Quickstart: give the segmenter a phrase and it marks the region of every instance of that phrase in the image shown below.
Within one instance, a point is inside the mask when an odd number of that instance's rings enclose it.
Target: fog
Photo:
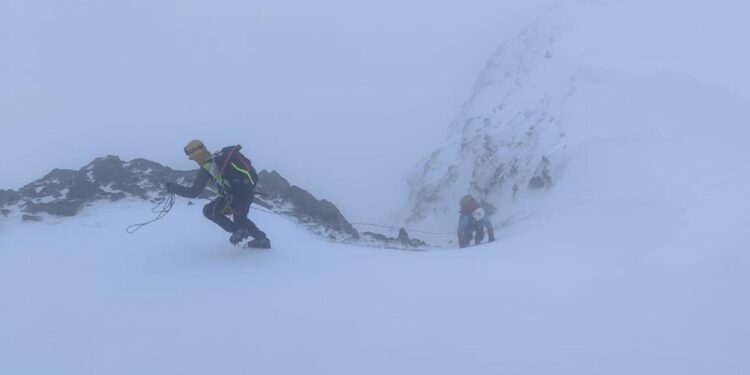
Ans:
[[[259,168],[277,169],[291,181],[339,204],[353,219],[380,217],[398,206],[407,193],[404,177],[446,135],[449,123],[468,94],[485,61],[503,39],[549,7],[553,0],[540,0],[509,3],[487,0],[440,2],[390,0],[366,3],[331,0],[318,2],[207,0],[100,2],[94,1],[2,0],[1,64],[0,73],[0,157],[5,161],[0,188],[17,188],[55,168],[79,168],[99,155],[116,154],[125,159],[146,157],[179,169],[194,168],[181,152],[188,140],[199,137],[212,149],[239,143]]]

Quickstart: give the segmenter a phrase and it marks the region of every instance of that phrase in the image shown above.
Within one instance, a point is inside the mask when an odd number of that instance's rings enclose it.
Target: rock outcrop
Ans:
[[[502,209],[500,220],[507,218],[517,200],[533,191],[550,188],[555,182],[567,140],[565,133],[565,104],[575,94],[578,83],[577,67],[561,56],[559,40],[564,33],[555,23],[545,24],[536,23],[528,27],[519,35],[503,44],[491,58],[475,84],[472,94],[453,123],[447,143],[427,157],[410,178],[410,209],[406,223],[422,223],[445,224],[454,219],[459,198],[469,193],[479,200],[491,202]]]
[[[127,198],[155,202],[165,196],[164,184],[171,181],[189,186],[199,170],[183,171],[175,170],[147,159],[137,159],[126,162],[116,156],[110,155],[96,159],[79,170],[55,169],[43,177],[24,186],[18,190],[0,190],[0,211],[5,218],[13,211],[19,211],[24,221],[41,221],[44,215],[63,216],[75,216],[88,205],[100,201],[116,201]],[[256,204],[293,219],[312,231],[333,240],[358,240],[361,236],[331,201],[318,199],[304,189],[291,184],[276,171],[260,171],[257,192]],[[211,198],[211,193],[207,191],[200,197]]]
[[[195,176],[196,171],[176,171],[156,163],[140,158],[126,163],[116,156],[110,155],[95,160],[79,170],[55,169],[43,177],[24,186],[17,191],[7,190],[0,191],[0,206],[15,206],[23,212],[34,215],[44,213],[57,216],[74,216],[87,204],[102,200],[115,201],[128,197],[132,197],[145,200],[153,200],[163,196],[163,184],[169,181],[187,181]]]
[[[410,237],[405,228],[400,228],[398,235],[395,238],[386,236],[382,234],[367,231],[362,234],[362,243],[373,243],[377,246],[381,246],[384,244],[386,248],[409,250],[423,250],[427,248],[428,244],[422,240]]]
[[[255,190],[264,195],[257,198],[262,203],[278,212],[295,218],[313,232],[327,236],[334,240],[349,239],[359,239],[359,233],[345,218],[334,204],[326,200],[319,200],[307,191],[299,187],[292,185],[276,171],[269,172],[264,170],[259,173],[259,183]]]

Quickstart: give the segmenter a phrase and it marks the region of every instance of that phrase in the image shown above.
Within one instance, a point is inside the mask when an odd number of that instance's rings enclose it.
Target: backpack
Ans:
[[[245,185],[252,189],[258,184],[258,175],[250,160],[240,152],[241,146],[237,145],[235,146],[229,146],[224,148],[213,155],[213,159],[223,180],[227,181],[234,190],[240,186]]]
[[[480,207],[480,204],[470,195],[465,195],[460,201],[461,214],[470,214],[476,209]]]

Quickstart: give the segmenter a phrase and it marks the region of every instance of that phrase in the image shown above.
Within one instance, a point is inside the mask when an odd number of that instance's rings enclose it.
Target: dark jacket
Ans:
[[[198,175],[190,187],[185,187],[178,184],[174,184],[174,193],[183,197],[190,198],[196,198],[207,188],[209,184],[213,179],[209,172],[206,169],[202,168],[199,171]]]
[[[245,156],[240,153],[241,145],[226,147],[212,156],[212,158],[202,164],[200,169],[198,175],[190,187],[186,187],[179,185],[174,185],[174,193],[187,198],[193,198],[198,197],[205,188],[209,188],[219,195],[226,196],[243,196],[252,193],[255,186],[258,180],[258,176],[250,161]]]

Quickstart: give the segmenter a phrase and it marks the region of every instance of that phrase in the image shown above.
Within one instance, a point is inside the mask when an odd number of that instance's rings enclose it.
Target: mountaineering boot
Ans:
[[[258,239],[254,239],[248,242],[245,246],[247,248],[258,248],[267,249],[271,248],[271,244],[270,240],[266,237]]]
[[[240,228],[242,229],[239,229],[231,235],[229,240],[233,245],[237,245],[239,243],[243,240],[249,237],[249,233],[248,229],[244,228]]]

